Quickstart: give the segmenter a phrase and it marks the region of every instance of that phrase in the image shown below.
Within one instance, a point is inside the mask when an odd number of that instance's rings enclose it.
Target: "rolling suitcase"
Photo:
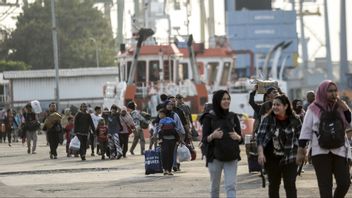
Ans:
[[[258,163],[258,159],[257,146],[255,140],[251,140],[250,143],[249,143],[245,145],[246,149],[247,158],[248,162],[248,169],[250,173],[253,172],[260,172],[262,169],[261,165]]]

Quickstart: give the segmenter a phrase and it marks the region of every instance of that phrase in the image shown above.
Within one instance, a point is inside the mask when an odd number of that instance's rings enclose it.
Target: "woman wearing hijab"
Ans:
[[[133,123],[133,119],[131,116],[127,111],[127,109],[124,105],[121,109],[120,116],[120,121],[122,126],[122,130],[119,131],[119,134],[120,144],[122,148],[123,157],[126,158],[126,154],[128,150],[128,140],[129,136],[135,128],[134,121]]]
[[[220,184],[222,171],[224,171],[224,185],[227,197],[236,197],[236,185],[237,165],[240,158],[240,153],[239,144],[241,140],[241,131],[239,119],[236,114],[229,111],[231,99],[229,93],[225,90],[219,90],[214,93],[212,101],[213,109],[209,114],[205,115],[203,122],[203,134],[202,142],[206,150],[206,165],[208,168],[210,174],[211,188],[211,197],[219,197]]]
[[[257,135],[258,155],[258,163],[262,166],[264,166],[268,176],[269,183],[269,187],[268,191],[269,197],[279,197],[279,193],[281,178],[283,179],[285,191],[286,191],[286,197],[297,197],[297,190],[295,185],[297,173],[296,157],[298,145],[298,139],[301,127],[301,123],[299,118],[293,111],[291,107],[290,102],[286,95],[279,95],[274,98],[272,102],[272,108],[263,118],[259,126]]]
[[[351,151],[349,148],[349,144],[344,129],[342,132],[345,137],[345,141],[342,140],[342,145],[336,148],[323,148],[318,139],[319,133],[320,123],[323,122],[322,115],[325,111],[337,111],[337,115],[342,122],[343,128],[346,129],[351,121],[351,113],[348,107],[338,96],[338,89],[336,84],[329,80],[324,80],[319,86],[316,92],[315,100],[308,108],[304,120],[299,140],[299,147],[297,157],[297,163],[300,164],[305,160],[307,142],[311,141],[311,158],[316,174],[321,198],[322,197],[345,197],[345,196],[349,189],[350,183],[349,163],[351,159]],[[336,181],[336,189],[332,195],[333,178],[333,174]]]

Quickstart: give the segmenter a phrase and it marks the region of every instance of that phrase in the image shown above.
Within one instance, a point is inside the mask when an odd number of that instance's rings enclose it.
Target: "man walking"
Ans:
[[[134,121],[136,130],[134,132],[134,139],[132,145],[130,149],[130,152],[133,156],[134,154],[134,150],[138,142],[139,141],[140,141],[141,153],[141,155],[144,155],[145,145],[145,141],[144,134],[143,130],[140,125],[141,122],[147,122],[145,118],[142,116],[138,110],[136,110],[136,104],[134,101],[130,101],[127,105],[128,110],[130,113]]]
[[[84,103],[82,103],[80,107],[80,111],[76,114],[74,124],[74,131],[80,141],[80,154],[82,161],[85,161],[86,159],[86,155],[87,141],[89,133],[89,129],[94,130],[94,125],[91,117],[90,114],[87,113],[87,105]]]
[[[59,133],[60,135],[62,129],[61,124],[61,118],[62,118],[60,114],[56,112],[57,110],[56,104],[55,103],[51,103],[49,106],[49,112],[50,114],[46,119],[44,123],[43,130],[47,131],[48,140],[50,148],[50,159],[57,159],[57,149],[59,142]]]

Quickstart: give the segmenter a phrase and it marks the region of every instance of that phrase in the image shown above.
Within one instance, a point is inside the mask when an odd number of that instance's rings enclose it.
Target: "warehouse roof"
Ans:
[[[115,65],[115,67],[111,67],[89,68],[84,68],[64,69],[60,69],[59,72],[59,76],[62,77],[71,77],[84,76],[88,76],[105,75],[118,74],[118,69]],[[7,71],[3,72],[3,78],[7,80],[9,79],[13,79],[34,78],[48,78],[55,77],[55,72],[54,68],[49,70],[36,70],[14,71]]]

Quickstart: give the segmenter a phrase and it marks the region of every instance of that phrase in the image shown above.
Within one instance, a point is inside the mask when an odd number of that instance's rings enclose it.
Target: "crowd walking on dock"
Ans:
[[[351,165],[351,114],[349,101],[344,101],[340,98],[337,85],[329,80],[325,80],[318,86],[316,91],[308,91],[306,100],[299,98],[291,100],[277,87],[268,87],[261,101],[255,101],[255,96],[259,86],[254,86],[253,90],[249,95],[249,103],[253,108],[255,121],[253,125],[253,132],[250,136],[250,143],[246,140],[248,135],[243,134],[241,127],[241,112],[230,112],[230,106],[231,100],[235,100],[227,90],[218,90],[214,92],[210,103],[204,104],[204,111],[199,115],[197,120],[192,119],[191,108],[186,104],[182,95],[160,95],[160,103],[156,106],[157,116],[152,118],[148,112],[141,111],[136,102],[131,100],[124,106],[113,105],[109,108],[104,108],[97,106],[93,108],[88,104],[82,102],[77,113],[68,108],[59,113],[55,103],[50,103],[44,116],[39,116],[30,102],[19,110],[7,109],[1,113],[1,132],[0,142],[12,147],[21,143],[26,147],[23,154],[30,155],[35,155],[37,151],[37,134],[45,132],[48,148],[48,160],[58,160],[59,155],[83,161],[89,160],[88,154],[93,158],[100,156],[102,160],[122,160],[130,155],[140,155],[145,156],[146,163],[151,150],[157,154],[156,162],[160,170],[154,170],[147,174],[160,173],[166,176],[171,176],[182,169],[181,162],[196,159],[195,145],[194,140],[198,138],[201,151],[197,156],[205,159],[205,165],[209,172],[210,197],[219,197],[222,185],[228,197],[236,197],[237,175],[238,162],[241,161],[239,144],[250,144],[255,145],[245,149],[252,149],[247,155],[249,168],[266,175],[268,182],[268,197],[278,197],[282,179],[287,197],[299,197],[299,190],[296,186],[297,175],[301,174],[304,170],[304,164],[312,163],[317,179],[320,197],[345,197],[351,183],[350,169]],[[58,153],[57,149],[59,145],[66,145],[66,154]],[[150,146],[146,149],[146,132],[149,133]],[[129,137],[133,135],[132,145],[129,145]],[[336,182],[336,186],[333,190],[333,177]],[[224,174],[224,184],[220,183]],[[139,142],[140,149],[136,149]]]

